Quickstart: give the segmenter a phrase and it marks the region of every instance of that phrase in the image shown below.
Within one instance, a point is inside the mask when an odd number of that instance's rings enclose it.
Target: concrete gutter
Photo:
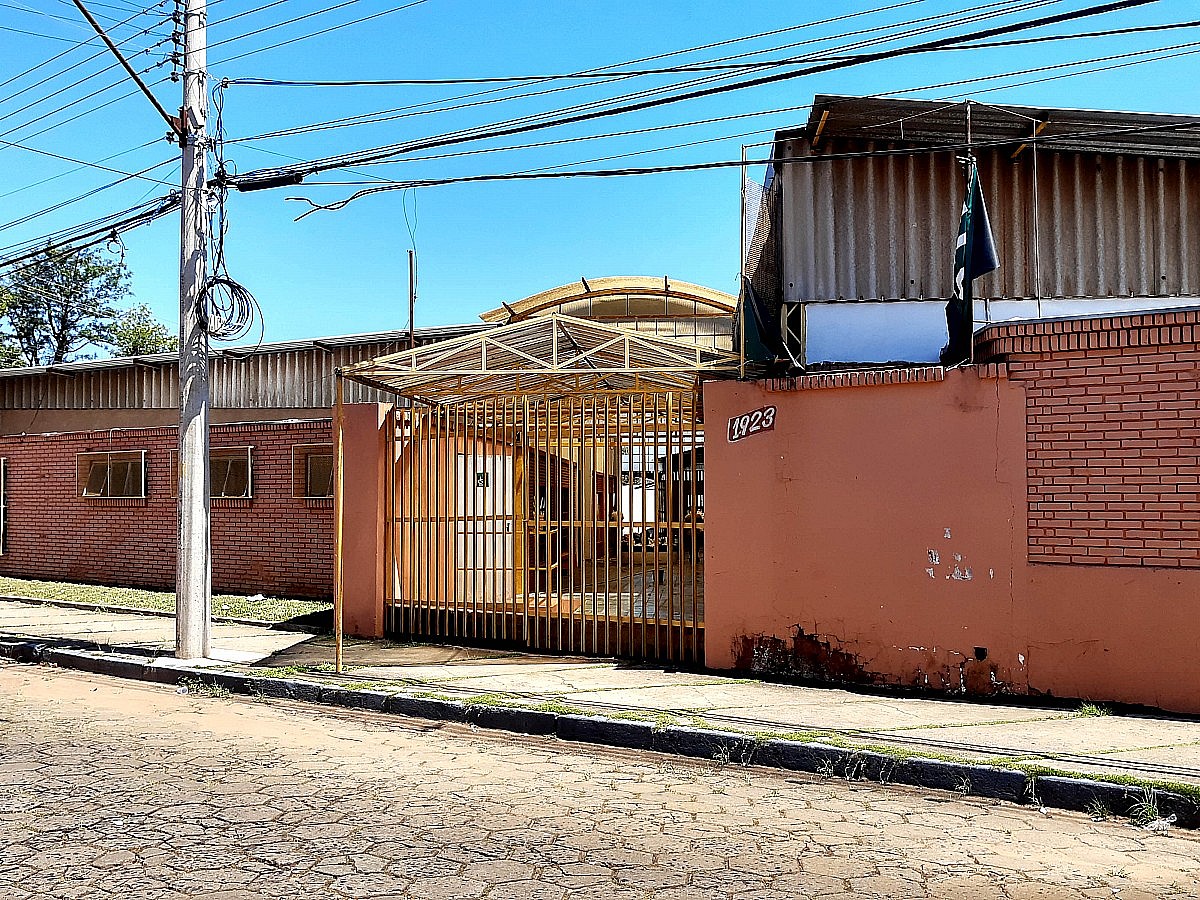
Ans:
[[[1200,803],[1193,797],[1171,791],[1060,774],[1044,774],[963,761],[951,761],[784,739],[763,739],[743,733],[673,725],[661,727],[647,721],[554,711],[552,703],[542,707],[498,706],[425,696],[420,692],[347,688],[299,678],[275,678],[216,670],[167,658],[152,659],[128,654],[66,648],[51,642],[0,639],[0,656],[19,662],[52,665],[91,673],[163,684],[198,683],[252,696],[285,699],[455,723],[627,749],[658,752],[728,764],[761,766],[851,780],[904,785],[1050,808],[1089,812],[1099,803],[1114,816],[1125,816],[1150,793],[1162,821],[1181,828],[1200,828]]]

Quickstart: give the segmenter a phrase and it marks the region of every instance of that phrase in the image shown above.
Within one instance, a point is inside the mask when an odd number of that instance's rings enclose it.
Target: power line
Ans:
[[[155,169],[176,161],[173,157],[150,166],[88,191],[75,197],[61,201],[43,209],[0,225],[0,231],[26,224],[44,215],[52,213],[75,203],[94,196],[104,191],[133,179],[138,178]],[[155,181],[160,184],[167,183]]]
[[[146,176],[127,172],[102,165],[62,155],[21,144],[0,139],[0,145],[23,150],[36,154],[79,165],[133,178],[140,178],[167,186],[171,185]]]
[[[404,152],[412,152],[466,142],[506,136],[597,119],[774,83],[866,63],[910,56],[952,44],[975,41],[1150,4],[1158,0],[1120,0],[1077,10],[999,26],[993,26],[955,37],[945,37],[906,46],[865,54],[854,60],[822,63],[795,71],[765,75],[731,84],[703,87],[667,97],[645,100],[616,107],[563,116],[545,121],[478,130],[470,134],[413,141],[400,150],[391,147],[342,155],[334,159],[317,160],[307,165],[256,171],[231,178],[229,182],[241,190],[254,189],[255,181],[268,182],[286,173],[304,176],[347,165],[361,165]]]
[[[732,168],[746,168],[784,163],[811,164],[855,159],[966,152],[974,150],[1019,145],[1049,145],[1093,137],[1200,130],[1200,121],[1088,131],[1054,135],[1027,136],[914,148],[898,148],[790,157],[726,160],[671,165],[589,170],[573,170],[565,172],[533,171],[448,177],[436,179],[418,179],[386,185],[372,186],[331,204],[317,204],[306,198],[285,198],[309,203],[312,208],[296,218],[303,218],[317,211],[336,211],[363,197],[382,192],[427,187],[474,183],[581,178],[605,178],[702,171]]]
[[[466,94],[440,101],[433,101],[304,126],[300,126],[231,141],[240,142],[287,136],[335,128],[372,124],[420,115],[451,111],[576,90],[587,85],[579,84],[550,88],[502,97],[428,109],[438,103],[470,99],[518,89],[524,84]],[[936,30],[1062,2],[1062,0],[1030,0],[1015,8],[1008,0],[978,6],[969,17],[963,18],[959,12],[944,13],[896,23],[889,23],[843,33],[839,38],[858,37],[896,29],[905,29],[872,38],[841,44],[824,52],[858,50]],[[685,87],[707,83],[737,74],[732,73],[687,81],[577,105],[563,109],[496,123],[487,127],[497,127],[531,121],[537,118],[593,109],[604,104],[655,96]],[[707,61],[719,62],[826,41],[828,37],[819,37],[779,47],[761,49]],[[692,52],[695,47],[596,68],[586,72],[599,73],[614,68]],[[790,28],[813,27],[849,17],[841,16]],[[635,76],[615,76],[609,73],[605,77],[615,81],[627,79]],[[939,25],[930,24],[947,19],[953,20]],[[985,12],[998,7],[1003,8],[998,12]],[[745,39],[731,39],[728,43]]]

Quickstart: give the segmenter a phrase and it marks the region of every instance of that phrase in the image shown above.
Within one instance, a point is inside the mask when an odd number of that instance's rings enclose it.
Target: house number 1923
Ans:
[[[776,406],[767,406],[737,416],[731,417],[728,423],[728,440],[731,444],[757,433],[773,430],[775,426],[776,412]]]

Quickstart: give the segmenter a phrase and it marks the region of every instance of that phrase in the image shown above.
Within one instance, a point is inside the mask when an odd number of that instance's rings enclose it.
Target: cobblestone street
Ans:
[[[1087,817],[832,778],[824,780],[741,767],[736,760],[703,763],[360,713],[194,694],[51,669],[0,665],[0,890],[5,898],[384,898],[678,898],[927,897],[952,898],[1195,898],[1200,874],[1200,840],[1189,832],[1150,833],[1121,821],[1091,822]]]

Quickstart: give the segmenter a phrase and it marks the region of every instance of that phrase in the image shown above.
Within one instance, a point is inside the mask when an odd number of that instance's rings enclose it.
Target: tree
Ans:
[[[178,338],[170,332],[164,324],[156,319],[151,310],[144,304],[138,304],[119,316],[113,326],[110,344],[114,356],[121,357],[176,351],[178,347]]]
[[[80,359],[94,358],[100,351],[113,349],[123,356],[174,348],[170,335],[144,305],[125,311],[118,305],[129,296],[129,273],[123,262],[106,261],[97,250],[67,251],[50,247],[0,279],[0,366],[29,365],[53,365]]]

